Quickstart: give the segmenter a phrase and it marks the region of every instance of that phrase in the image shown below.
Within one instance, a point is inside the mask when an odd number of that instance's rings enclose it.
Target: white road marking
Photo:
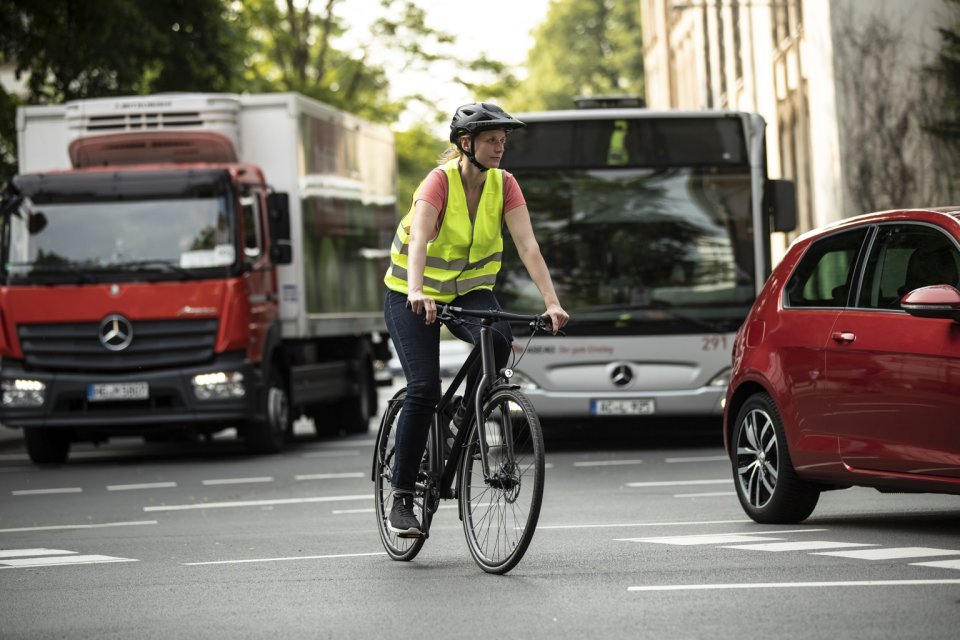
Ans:
[[[332,515],[338,515],[366,513],[374,513],[376,509],[372,508],[366,508],[362,509],[354,509],[332,510]]]
[[[934,561],[915,563],[911,563],[912,566],[919,566],[928,567],[960,570],[960,560],[955,559],[953,560]]]
[[[891,580],[857,581],[774,583],[707,584],[669,585],[629,586],[627,591],[666,591],[752,589],[808,588],[842,587],[846,588],[860,586],[870,587],[877,586],[911,586],[934,585],[947,585],[960,584],[960,579],[945,579],[941,580]]]
[[[630,460],[621,460],[599,461],[582,461],[573,463],[573,467],[600,467],[609,466],[632,465],[642,464],[642,460],[638,459],[634,459]]]
[[[336,473],[312,474],[296,475],[295,479],[299,481],[314,480],[344,479],[353,478],[364,478],[367,474],[360,472],[351,472],[347,473]]]
[[[666,481],[636,482],[626,483],[625,486],[634,488],[653,487],[681,486],[698,485],[725,484],[732,484],[733,478],[726,478],[724,479],[696,480]]]
[[[960,555],[960,551],[955,550],[920,547],[901,547],[899,548],[890,548],[829,552],[822,552],[814,555],[821,555],[870,560],[885,560],[926,557]]]
[[[729,462],[729,457],[725,455],[718,455],[716,456],[681,457],[672,457],[664,459],[666,463],[689,463],[722,461],[725,462]]]
[[[69,488],[56,488],[44,489],[22,490],[15,490],[10,493],[15,496],[35,495],[54,494],[61,494],[82,493],[82,488],[76,487],[71,487]]]
[[[316,458],[339,457],[353,456],[360,455],[359,451],[352,450],[350,451],[325,451],[306,453],[301,457],[308,458]]]
[[[153,525],[159,524],[155,519],[148,521],[138,521],[90,524],[57,525],[0,529],[0,533],[6,533],[36,531],[58,530],[81,529],[89,529],[122,526]]]
[[[145,512],[196,510],[219,508],[249,507],[328,502],[359,500],[369,500],[371,496],[367,494],[361,495],[331,496],[264,500],[219,502],[172,505],[149,506],[143,508]]]
[[[874,544],[821,541],[808,541],[779,542],[728,546],[724,548],[747,550],[775,552],[794,551],[805,551],[819,549],[832,549],[850,547],[869,547],[880,546]]]
[[[212,565],[237,564],[288,561],[314,560],[317,559],[333,559],[358,557],[379,556],[386,555],[386,552],[374,552],[370,553],[342,554],[290,557],[260,558],[254,559],[229,560],[200,562],[184,563],[185,566],[203,566]]]
[[[155,482],[153,483],[125,484],[123,485],[107,485],[107,491],[123,491],[148,489],[171,488],[177,487],[177,482]]]
[[[708,492],[704,493],[697,493],[675,494],[672,496],[675,498],[689,498],[712,497],[723,497],[736,496],[736,492]]]
[[[751,532],[742,532],[715,534],[698,534],[682,536],[671,536],[640,538],[617,539],[618,541],[681,545],[685,546],[694,545],[720,545],[744,542],[769,541],[778,541],[783,539],[778,537],[763,537],[771,535],[776,536],[789,533],[802,533],[826,531],[826,529],[803,529],[798,530],[761,531]]]
[[[76,554],[77,552],[67,550],[38,548],[32,548],[28,549],[12,549],[0,550],[0,558],[18,558],[38,556],[59,556],[72,554]]]
[[[563,525],[538,525],[537,530],[555,529],[559,530],[568,529],[611,528],[640,527],[683,526],[753,523],[753,520],[743,519],[738,520],[695,521],[661,522],[623,523],[587,524]]]
[[[217,479],[203,480],[202,484],[207,486],[220,485],[227,485],[253,483],[267,483],[275,481],[273,477],[250,477],[246,478],[233,478]]]
[[[73,555],[67,556],[1,560],[0,561],[0,569],[57,566],[100,563],[135,562],[139,560],[133,559],[107,556],[103,555]]]

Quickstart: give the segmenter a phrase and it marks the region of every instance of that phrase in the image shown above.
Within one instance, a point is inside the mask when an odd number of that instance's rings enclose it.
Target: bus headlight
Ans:
[[[708,386],[715,387],[721,387],[725,388],[729,385],[731,377],[731,368],[726,368],[709,381]]]
[[[213,372],[196,375],[191,379],[196,398],[200,400],[216,400],[238,398],[245,397],[244,378],[241,372]]]
[[[526,391],[531,391],[539,389],[539,387],[532,379],[520,372],[514,369],[512,371],[512,375],[509,379],[510,384],[519,385],[520,389]]]
[[[46,385],[42,381],[27,379],[16,379],[12,380],[4,380],[0,386],[2,393],[2,406],[11,408],[34,407],[42,406],[44,402]]]

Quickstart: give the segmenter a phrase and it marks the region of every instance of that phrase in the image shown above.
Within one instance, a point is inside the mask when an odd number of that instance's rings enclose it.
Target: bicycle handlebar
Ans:
[[[548,315],[526,314],[517,314],[495,309],[482,310],[468,309],[447,304],[440,304],[438,308],[438,319],[455,319],[459,316],[463,316],[486,319],[528,322],[532,328],[537,329],[550,330],[552,326],[552,320]]]

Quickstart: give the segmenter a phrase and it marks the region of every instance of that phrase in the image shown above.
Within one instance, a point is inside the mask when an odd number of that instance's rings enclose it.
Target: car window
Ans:
[[[938,284],[949,284],[956,287],[960,278],[960,254],[951,238],[934,227],[918,224],[891,224],[880,227],[866,264],[863,287],[860,294],[857,306],[866,308],[899,309],[901,297],[920,287]]]
[[[868,229],[864,228],[838,233],[813,242],[798,264],[787,285],[785,296],[786,305],[792,307],[845,307],[850,292],[855,264]]]

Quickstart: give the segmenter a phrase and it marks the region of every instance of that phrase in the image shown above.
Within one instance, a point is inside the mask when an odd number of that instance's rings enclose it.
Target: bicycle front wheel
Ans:
[[[487,573],[503,574],[509,571],[521,560],[533,537],[541,508],[545,471],[545,459],[542,430],[538,417],[529,400],[516,389],[504,388],[494,391],[484,404],[482,433],[473,423],[466,441],[458,488],[461,516],[469,549],[476,563]],[[485,479],[481,458],[480,437],[487,438],[490,477]]]
[[[394,560],[403,561],[412,560],[420,551],[424,543],[424,538],[401,538],[389,528],[387,520],[393,503],[392,475],[395,458],[395,443],[397,423],[401,412],[406,393],[403,388],[389,402],[381,423],[376,440],[373,464],[373,477],[375,484],[375,511],[381,540],[388,555]],[[422,523],[423,495],[419,490],[415,496],[415,514]]]

